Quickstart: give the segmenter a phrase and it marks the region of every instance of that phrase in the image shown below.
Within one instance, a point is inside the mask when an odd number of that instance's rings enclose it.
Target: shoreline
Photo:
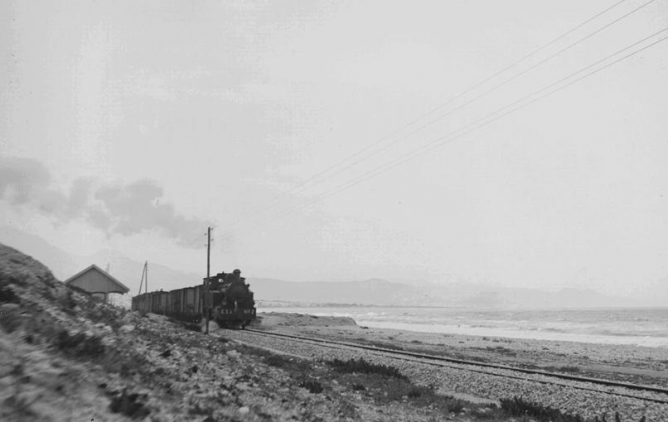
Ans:
[[[641,347],[662,348],[668,349],[668,338],[630,335],[626,336],[613,336],[533,330],[526,331],[497,329],[484,327],[458,326],[447,325],[439,327],[420,324],[389,322],[372,322],[361,320],[357,321],[359,325],[382,329],[395,329],[403,331],[437,334],[448,334],[465,336],[494,337],[518,340],[528,340],[581,343],[604,345],[621,345]]]
[[[494,337],[518,340],[528,340],[585,343],[590,344],[644,347],[668,349],[668,332],[665,336],[639,335],[631,333],[618,333],[614,334],[591,332],[573,332],[580,327],[575,327],[571,332],[556,328],[544,327],[530,327],[525,329],[490,325],[497,321],[483,321],[479,324],[473,324],[451,318],[440,323],[403,322],[389,318],[385,320],[380,320],[372,315],[359,315],[354,312],[342,312],[342,307],[329,308],[321,307],[300,307],[260,309],[257,315],[271,313],[283,313],[306,314],[322,317],[347,317],[353,319],[357,325],[382,329],[393,329],[423,333],[486,337]],[[466,312],[477,312],[477,310],[467,309]]]
[[[668,387],[668,348],[640,346],[627,344],[607,344],[554,340],[461,334],[424,332],[392,328],[383,328],[345,323],[341,323],[346,317],[332,317],[290,313],[262,312],[257,315],[263,319],[271,318],[271,324],[259,323],[264,329],[308,337],[312,336],[342,341],[359,342],[377,346],[444,355],[456,358],[494,362],[521,367],[572,372],[580,375]]]

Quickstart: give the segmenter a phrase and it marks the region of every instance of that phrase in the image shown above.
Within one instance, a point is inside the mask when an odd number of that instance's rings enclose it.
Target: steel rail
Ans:
[[[473,361],[392,349],[347,342],[320,339],[251,329],[248,328],[244,331],[262,335],[278,337],[327,345],[342,346],[371,351],[420,359],[429,359],[437,362],[430,362],[418,361],[421,363],[435,366],[448,367],[501,377],[561,386],[571,388],[630,398],[664,404],[668,404],[668,399],[662,399],[646,397],[573,385],[563,384],[547,380],[531,379],[505,374],[501,374],[468,368],[456,367],[442,364],[443,362],[454,363],[462,365],[497,369],[533,375],[539,375],[547,377],[611,387],[618,387],[632,390],[664,394],[668,395],[668,389],[657,387],[620,382],[588,377],[582,377],[565,374],[513,367],[505,365]],[[413,359],[397,358],[415,362]]]

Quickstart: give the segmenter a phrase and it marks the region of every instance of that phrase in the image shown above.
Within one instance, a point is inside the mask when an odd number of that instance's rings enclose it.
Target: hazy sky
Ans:
[[[618,0],[506,1],[479,0],[437,1],[9,1],[0,2],[0,222],[36,234],[71,253],[86,254],[111,246],[138,260],[148,260],[191,271],[205,271],[205,227],[214,226],[213,270],[240,268],[248,275],[300,280],[339,280],[369,278],[483,281],[500,285],[544,288],[589,287],[607,293],[632,294],[668,280],[668,39],[485,126],[478,127],[492,113],[668,27],[668,0],[624,1],[571,33],[566,32],[616,4]],[[667,30],[573,77],[580,77],[667,36]],[[496,73],[565,33],[559,40],[502,73]],[[420,155],[411,154],[440,139],[443,144]],[[383,170],[367,181],[359,178],[377,169]]]

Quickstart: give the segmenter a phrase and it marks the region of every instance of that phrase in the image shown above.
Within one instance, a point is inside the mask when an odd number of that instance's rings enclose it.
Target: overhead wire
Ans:
[[[587,78],[607,68],[625,60],[666,40],[668,36],[663,37],[583,75],[560,86],[556,86],[608,60],[651,39],[664,32],[668,31],[668,26],[616,52],[586,66],[552,83],[494,111],[460,129],[440,137],[421,147],[409,154],[377,167],[335,188],[325,192],[312,199],[307,203],[285,210],[277,215],[272,215],[273,219],[280,219],[296,209],[305,207],[351,188],[367,180],[392,169],[425,153],[440,147],[457,139],[471,132],[486,126],[508,115],[513,113]]]
[[[376,171],[368,172],[361,176],[367,176],[350,186],[340,187],[333,191],[328,192],[319,196],[320,200],[326,198],[366,180],[382,172],[389,170],[426,152],[428,152],[471,132],[479,129],[529,105],[579,81],[632,56],[665,40],[667,37],[662,38],[640,49],[625,56],[589,73],[539,97],[529,101],[509,111],[502,113],[501,112],[520,103],[541,92],[545,91],[586,70],[648,39],[668,30],[668,28],[664,28],[648,37],[629,46],[611,56],[609,56],[594,63],[533,93],[497,110],[473,123],[479,123],[474,127],[466,129],[460,129],[455,132],[462,132],[445,136],[454,136],[436,144],[430,144],[425,148],[387,164],[377,167]],[[501,114],[490,119],[495,114]]]
[[[543,50],[569,35],[583,26],[614,8],[627,0],[621,0],[616,3],[583,22],[519,59],[508,65],[445,102],[441,104],[415,119],[412,120],[390,134],[386,135],[376,142],[358,151],[345,159],[329,167],[296,186],[300,187],[321,176],[333,169],[377,145],[430,115],[431,115],[481,86]],[[655,1],[651,0],[650,1],[631,11],[614,21],[563,49],[541,62],[534,66],[535,67],[543,63],[567,50],[608,27]],[[459,109],[452,110],[452,111],[436,120],[429,121],[419,129],[427,126]],[[405,136],[409,136],[417,132],[412,132]],[[524,72],[532,69],[533,67]],[[520,76],[524,73],[517,75]]]
[[[409,133],[384,146],[380,149],[353,162],[344,167],[322,180],[328,180],[332,177],[354,166],[400,142],[417,133],[423,129],[447,117],[495,91],[545,63],[595,35],[615,24],[627,17],[652,3],[657,0],[650,0],[593,32],[563,48],[555,53],[542,60],[519,73],[499,83],[453,109],[447,112],[447,113],[425,123]]]
[[[504,86],[543,64],[554,58],[611,26],[657,0],[651,0],[632,10],[624,15],[562,49],[519,73],[497,84],[491,88],[472,98],[447,113],[436,118],[419,127],[415,130],[385,146],[376,152],[381,152],[427,127],[458,111]],[[333,175],[338,174],[342,171],[352,167],[357,164],[374,155],[374,153],[352,163],[342,169]]]
[[[403,140],[485,96],[522,75],[555,57],[644,7],[656,0],[651,0],[625,14],[621,17],[579,40],[505,82],[498,85],[452,110],[446,114],[423,124],[411,132],[373,152],[351,163],[329,175],[324,176],[331,171],[350,161],[390,139],[401,132],[449,105],[493,79],[530,58],[628,0],[620,0],[562,34],[482,80],[422,115],[410,121],[393,132],[382,137],[375,142],[358,151],[339,162],[323,170],[285,191],[277,195],[267,203],[261,205],[231,222],[231,226],[236,226],[238,222],[251,218],[258,214],[266,213],[272,206],[290,194],[299,193],[327,180],[381,152]]]
[[[561,49],[557,52],[526,69],[520,73],[513,76],[509,79],[501,82],[490,89],[461,105],[444,116],[437,119],[444,117],[481,98],[491,92],[506,84],[533,69],[582,42],[590,38],[594,35],[600,32],[645,7],[656,0],[650,0],[637,7],[611,22],[608,23],[602,27]],[[247,216],[232,223],[230,228],[232,229],[237,227],[241,224],[243,224],[243,220],[248,220],[256,217],[259,213],[254,214],[256,215]],[[354,178],[340,186],[344,186],[354,181],[359,177],[363,177],[379,168],[377,166],[375,169],[364,173],[361,175]],[[345,169],[357,164],[367,158],[366,156],[365,158],[358,160],[344,168]],[[403,137],[386,146],[384,149],[404,139],[406,137]],[[389,162],[391,163],[396,161],[405,159],[405,156],[397,158],[399,159]],[[481,121],[481,118],[468,125],[473,125]],[[609,10],[622,2],[619,2],[605,10]],[[262,214],[275,210],[267,209],[266,208]],[[419,127],[417,131],[411,132],[408,136],[413,134],[420,130]],[[599,16],[605,12],[604,11],[595,16]],[[379,167],[382,167],[389,165],[387,163]],[[288,206],[288,209],[292,209],[294,206]],[[594,18],[589,18],[587,22],[591,21]],[[489,117],[489,114],[482,118],[483,119]],[[453,133],[455,133],[463,129],[459,129]],[[564,37],[562,36],[557,38],[560,39]],[[578,27],[582,27],[581,23]],[[276,207],[280,211],[280,207]],[[331,178],[332,175],[327,178]]]

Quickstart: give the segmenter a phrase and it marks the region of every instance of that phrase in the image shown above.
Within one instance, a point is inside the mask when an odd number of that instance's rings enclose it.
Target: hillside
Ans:
[[[432,389],[415,383],[395,367],[355,359],[322,361],[283,352],[234,339],[233,333],[219,330],[211,322],[210,335],[188,330],[177,322],[161,315],[143,315],[106,304],[57,280],[48,268],[32,258],[0,243],[0,420],[9,422],[112,421],[148,420],[157,422],[180,421],[206,422],[225,421],[302,421],[325,422],[360,420],[394,421],[405,420],[426,422],[454,415],[460,421],[512,420],[510,410],[500,409],[490,400],[479,404],[440,394]],[[349,318],[328,319],[305,315],[266,314],[266,328],[260,317],[255,325],[264,329],[287,324],[291,326],[346,326],[361,330]],[[367,371],[363,375],[356,372],[360,365]]]
[[[124,421],[135,420],[168,421],[238,421],[285,420],[330,421],[340,420],[340,406],[348,406],[347,415],[352,416],[365,409],[375,412],[382,409],[371,404],[349,405],[339,383],[315,383],[302,372],[311,365],[308,361],[298,362],[229,340],[220,334],[208,336],[188,330],[162,316],[151,314],[145,316],[105,304],[63,284],[44,265],[12,248],[0,245],[0,421]],[[305,379],[321,389],[317,391],[299,384]],[[322,385],[327,388],[328,400],[323,400]],[[211,333],[217,332],[212,322]]]

